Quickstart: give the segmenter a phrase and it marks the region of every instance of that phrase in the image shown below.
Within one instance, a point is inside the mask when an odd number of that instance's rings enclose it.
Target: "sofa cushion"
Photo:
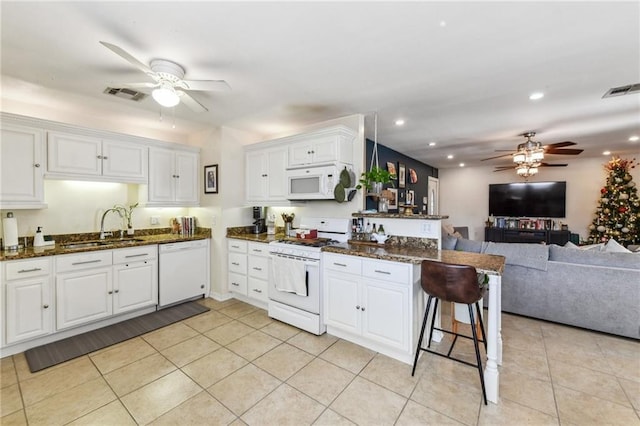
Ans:
[[[605,245],[602,249],[602,251],[612,253],[616,252],[619,253],[631,253],[631,251],[627,249],[623,246],[618,243],[615,239],[610,239]]]
[[[454,236],[450,235],[445,235],[443,234],[442,238],[441,249],[444,250],[455,250],[458,240],[459,239]]]
[[[527,267],[544,271],[547,271],[547,262],[549,258],[549,246],[541,244],[521,243],[501,243],[489,242],[483,253],[504,256],[507,264]]]
[[[455,249],[459,251],[481,253],[483,246],[483,241],[478,241],[470,240],[463,238],[458,238],[457,243]]]
[[[572,248],[577,249],[580,247],[570,241],[569,241],[563,246],[566,248]]]
[[[585,251],[562,247],[555,245],[549,245],[549,260],[553,261],[577,264],[598,266],[615,267],[640,270],[640,259],[638,255],[633,253],[611,253],[594,250],[589,250]]]

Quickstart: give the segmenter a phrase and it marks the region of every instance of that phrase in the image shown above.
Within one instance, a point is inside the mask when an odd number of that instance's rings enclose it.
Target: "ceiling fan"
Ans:
[[[185,72],[183,67],[169,60],[157,59],[152,60],[148,66],[143,63],[118,46],[104,41],[99,42],[109,49],[149,76],[155,82],[125,83],[119,85],[126,88],[145,88],[152,89],[152,97],[161,105],[165,107],[173,107],[182,101],[188,108],[195,112],[204,112],[209,110],[189,94],[188,91],[228,91],[232,88],[223,80],[184,80]]]
[[[565,141],[542,146],[541,143],[532,140],[536,133],[534,132],[527,132],[522,134],[527,140],[523,143],[518,145],[516,151],[510,150],[496,150],[496,152],[505,151],[511,151],[511,153],[487,158],[480,160],[483,161],[506,157],[510,156],[514,157],[527,150],[539,150],[543,156],[547,154],[554,155],[578,155],[584,151],[581,149],[567,149],[563,147],[577,145],[577,143],[570,141]],[[514,162],[518,162],[514,158]]]

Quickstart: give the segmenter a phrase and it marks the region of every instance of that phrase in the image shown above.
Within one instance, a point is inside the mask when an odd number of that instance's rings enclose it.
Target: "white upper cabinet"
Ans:
[[[157,148],[151,147],[149,151],[149,163],[148,206],[194,206],[199,204],[199,192],[198,177],[199,155],[195,152],[175,149]]]
[[[277,148],[270,148],[247,151],[245,155],[246,179],[246,202],[286,202],[286,179],[285,172],[287,161],[287,147],[279,147]]]
[[[310,133],[299,135],[293,139],[288,149],[288,167],[304,167],[310,165],[319,165],[336,163],[337,162],[349,164],[353,164],[353,142],[356,134],[350,129],[344,126],[337,126]]]
[[[45,168],[44,157],[44,134],[42,130],[23,126],[8,124],[2,121],[0,125],[0,208],[7,209],[26,208],[30,209],[47,207],[44,202],[43,181],[43,173]]]
[[[125,142],[103,139],[84,135],[80,135],[58,132],[49,132],[47,144],[47,177],[92,180],[100,180],[136,183],[147,183],[147,146],[131,142]]]

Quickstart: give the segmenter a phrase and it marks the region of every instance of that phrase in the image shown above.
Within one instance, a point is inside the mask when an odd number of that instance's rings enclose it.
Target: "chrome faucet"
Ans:
[[[106,210],[103,214],[101,219],[100,234],[99,238],[100,240],[104,240],[106,236],[113,236],[113,233],[109,231],[110,232],[105,232],[104,229],[104,223],[106,215],[111,211],[119,213],[117,208],[111,208]]]

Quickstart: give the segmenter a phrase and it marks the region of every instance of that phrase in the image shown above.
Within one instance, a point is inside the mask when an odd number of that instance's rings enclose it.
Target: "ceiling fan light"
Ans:
[[[544,151],[542,150],[537,150],[533,152],[532,151],[531,158],[534,162],[538,162],[544,159]]]
[[[163,85],[158,88],[154,89],[152,93],[152,96],[156,102],[162,106],[167,107],[173,107],[177,105],[180,101],[180,99],[173,87],[167,85]]]
[[[525,164],[521,165],[516,168],[516,172],[519,176],[524,177],[528,177],[534,175],[538,173],[538,168],[529,166],[529,165]]]
[[[526,158],[525,154],[523,153],[518,153],[513,156],[513,162],[519,164],[525,162]]]

